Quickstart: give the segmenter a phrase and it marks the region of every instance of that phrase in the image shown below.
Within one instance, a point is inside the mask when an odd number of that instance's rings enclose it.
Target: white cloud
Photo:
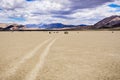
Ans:
[[[54,10],[61,10],[63,6],[61,4],[47,0],[43,0],[45,1],[36,1],[29,3],[27,4],[29,4],[27,8],[26,9],[31,12],[36,12],[36,13],[40,12],[43,13],[47,13]]]
[[[64,11],[70,11],[71,6],[71,2],[68,0],[42,0],[30,1],[30,2],[23,0],[1,0],[0,5],[0,9],[3,9],[0,12],[0,18],[1,16],[0,22],[5,22],[12,22],[12,20],[10,21],[10,18],[8,17],[20,17],[25,18],[26,21],[22,22],[15,21],[18,23],[25,23],[23,24],[32,23],[53,23],[57,22],[67,24],[93,24],[100,20],[101,19],[105,17],[107,17],[113,15],[120,15],[120,12],[116,12],[116,9],[110,7],[107,5],[111,3],[120,4],[120,2],[119,0],[115,0],[115,2],[113,2],[107,3],[98,7],[89,9],[88,8],[82,9],[78,9],[73,12],[75,13],[67,14],[57,14],[51,13],[55,11],[59,13],[59,12]],[[53,17],[55,15],[65,16],[67,17],[71,17],[74,19],[68,19]]]
[[[74,20],[74,23],[72,20],[73,25],[75,22],[79,24],[81,23],[88,24],[93,24],[102,19],[106,17],[108,17],[114,15],[120,15],[120,12],[116,12],[116,9],[114,8],[109,7],[109,6],[107,5],[112,3],[109,3],[105,4],[96,8],[90,9],[85,9],[76,11],[74,14],[68,15],[77,19]]]
[[[10,10],[10,9],[21,8],[25,7],[25,0],[1,0],[0,3],[0,8]]]

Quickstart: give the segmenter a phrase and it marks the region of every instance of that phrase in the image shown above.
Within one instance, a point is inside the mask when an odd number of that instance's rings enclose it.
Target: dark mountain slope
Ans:
[[[103,28],[111,28],[120,27],[120,16],[110,16],[112,17],[108,17],[100,21],[94,25],[94,28],[98,28],[96,29]]]

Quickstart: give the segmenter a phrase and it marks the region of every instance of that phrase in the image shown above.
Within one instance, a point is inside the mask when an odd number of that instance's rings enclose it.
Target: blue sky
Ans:
[[[25,0],[28,1],[36,1],[34,0]]]
[[[114,4],[109,4],[109,7],[116,8],[120,9],[118,8],[120,8],[120,5]]]
[[[34,24],[55,23],[73,24],[93,24],[102,19],[109,16],[116,15],[120,15],[120,0],[1,0],[0,3],[0,23],[11,23],[28,24]]]
[[[15,22],[15,21],[24,22],[25,20],[25,18],[19,17],[9,17],[9,20],[11,20]]]

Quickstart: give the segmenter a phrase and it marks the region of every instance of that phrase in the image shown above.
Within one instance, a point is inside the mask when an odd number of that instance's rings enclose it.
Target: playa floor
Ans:
[[[114,31],[114,33],[111,32],[113,31],[69,31],[69,33],[68,34],[64,34],[64,30],[60,32],[50,32],[52,33],[46,32],[0,32],[0,80],[120,80],[120,31]]]

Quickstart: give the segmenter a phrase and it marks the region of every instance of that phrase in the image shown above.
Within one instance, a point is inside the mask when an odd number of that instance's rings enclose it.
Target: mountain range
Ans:
[[[81,26],[81,27],[86,26],[88,26],[84,24],[78,25],[67,25],[60,23],[52,23],[50,24],[30,24],[24,25],[28,28],[34,28],[47,29],[55,29],[59,28],[57,29],[64,28],[71,28]]]
[[[95,30],[99,29],[97,30],[102,29],[111,29],[115,28],[120,29],[120,16],[116,15],[108,17],[107,17],[101,20],[95,24],[93,25],[88,25],[84,24],[78,25],[66,25],[61,23],[57,23],[45,24],[28,24],[24,25],[12,24],[6,24],[0,23],[0,30],[8,31],[11,30]]]
[[[82,29],[102,29],[113,28],[120,27],[120,16],[116,15],[108,17],[107,17],[101,20],[95,24],[93,25],[88,25],[84,24],[78,25],[67,25],[60,23],[45,24],[27,24],[26,27],[29,28],[33,28],[48,29],[72,29],[76,30],[79,29],[77,30]]]

